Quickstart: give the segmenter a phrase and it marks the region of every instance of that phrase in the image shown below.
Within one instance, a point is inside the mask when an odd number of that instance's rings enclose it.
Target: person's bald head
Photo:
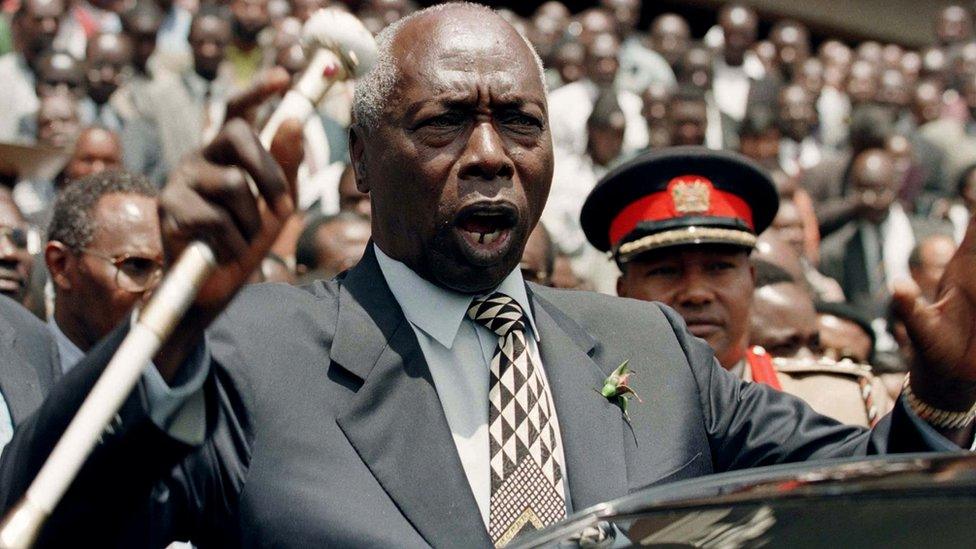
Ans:
[[[61,0],[23,0],[14,14],[12,24],[13,36],[16,48],[32,66],[37,56],[50,46],[58,32],[60,18],[65,11],[65,2]]]
[[[618,57],[620,52],[620,42],[616,35],[611,33],[601,33],[593,38],[586,50],[585,63],[585,68],[588,78],[600,86],[608,86],[612,85],[616,77],[619,67]]]
[[[406,75],[410,79],[423,79],[424,75],[417,70],[415,58],[410,57],[410,63],[399,63],[410,56],[422,55],[428,59],[453,55],[450,41],[437,41],[430,38],[421,39],[421,33],[436,26],[442,18],[449,18],[457,25],[451,27],[452,31],[463,35],[463,40],[475,45],[480,42],[480,49],[488,49],[499,44],[491,44],[487,37],[500,34],[509,39],[518,37],[506,47],[507,59],[518,57],[521,63],[538,75],[539,83],[545,92],[545,82],[542,62],[526,38],[516,32],[514,28],[491,10],[476,4],[462,3],[451,3],[438,5],[407,16],[386,28],[377,38],[377,59],[372,69],[357,83],[353,106],[354,119],[357,126],[367,130],[377,124],[385,106],[389,104],[395,93],[395,89]],[[465,19],[462,14],[470,10],[480,12],[476,18]],[[472,33],[480,28],[484,28],[484,39],[478,40]],[[476,56],[472,53],[463,55],[468,60]]]
[[[875,66],[880,65],[883,53],[883,47],[879,42],[871,40],[862,42],[858,45],[856,50],[857,58],[860,60],[866,61]]]
[[[872,102],[877,98],[878,82],[879,75],[875,66],[868,61],[862,60],[858,60],[852,65],[848,79],[847,86],[847,92],[850,97],[851,101],[855,105]]]
[[[923,78],[929,78],[937,80],[940,82],[945,83],[946,74],[948,69],[948,57],[943,50],[935,46],[931,46],[923,50],[921,54],[922,60],[922,64],[920,76]]]
[[[933,121],[940,117],[942,105],[941,105],[943,90],[941,84],[934,80],[923,80],[919,82],[914,91],[912,103],[912,111],[916,119],[916,123],[920,125]]]
[[[825,82],[825,71],[824,66],[820,59],[815,57],[811,57],[804,62],[800,67],[796,77],[796,83],[802,86],[811,97],[815,99],[819,97]]]
[[[41,97],[61,93],[68,93],[79,99],[84,96],[85,88],[85,78],[83,65],[80,61],[68,53],[57,51],[42,54],[36,62],[36,77],[35,86],[37,95]]]
[[[810,45],[809,33],[806,27],[798,21],[790,20],[783,20],[776,23],[770,31],[770,39],[777,48],[778,56],[780,65],[788,77],[792,76],[799,65],[809,57]]]
[[[156,36],[162,24],[164,15],[156,2],[152,0],[137,0],[132,8],[125,13],[122,18],[123,31],[127,34],[133,45],[133,64],[136,70],[143,74],[147,74],[148,70],[147,65],[149,59],[154,53],[156,46]]]
[[[553,155],[541,61],[529,43],[510,24],[488,8],[473,4],[441,4],[415,13],[386,28],[377,38],[377,62],[358,84],[354,98],[354,121],[350,137],[350,151],[358,189],[371,195],[373,240],[383,252],[403,263],[431,283],[465,293],[480,293],[496,286],[517,267],[527,239],[542,212],[552,179]]]
[[[702,46],[691,46],[682,58],[677,68],[677,74],[679,85],[685,84],[689,84],[706,90],[711,88],[713,65],[711,51]]]
[[[781,89],[778,97],[779,117],[779,125],[783,134],[799,142],[809,136],[818,119],[814,97],[803,87],[798,84],[791,84]]]
[[[122,167],[122,149],[119,137],[115,132],[101,127],[87,127],[79,134],[71,157],[63,172],[62,185],[70,183],[83,177],[110,169]]]
[[[726,63],[732,66],[740,66],[744,59],[744,55],[757,39],[758,23],[758,17],[753,9],[745,5],[737,3],[732,3],[724,6],[719,13],[718,22],[723,31],[724,39],[724,47],[723,52]]]
[[[858,154],[855,158],[850,171],[850,186],[851,192],[858,194],[863,205],[861,217],[874,223],[880,223],[886,219],[897,194],[897,181],[895,165],[891,155],[883,149],[868,149]]]
[[[105,104],[122,83],[125,77],[126,68],[132,63],[133,49],[132,43],[128,36],[123,34],[103,33],[95,36],[88,42],[85,74],[88,93],[94,102],[100,105]]]
[[[920,53],[915,51],[907,51],[902,56],[898,68],[905,77],[906,81],[909,85],[913,85],[919,80],[922,67],[922,61]]]
[[[539,6],[532,16],[530,22],[530,37],[540,56],[548,62],[552,62],[552,56],[555,46],[563,35],[570,18],[570,12],[561,2],[550,0]]]
[[[231,39],[231,26],[223,12],[215,8],[207,8],[199,11],[193,18],[188,39],[193,55],[195,72],[210,82],[216,78],[218,69],[225,58],[226,48]]]
[[[618,33],[616,21],[611,13],[607,10],[600,8],[590,8],[579,14],[577,20],[579,27],[578,39],[584,46],[588,46],[595,36],[604,33]]]
[[[42,98],[39,107],[37,117],[37,132],[36,137],[38,142],[52,146],[65,148],[71,145],[80,130],[80,125],[76,99],[71,94],[60,93]]]
[[[762,346],[771,356],[787,358],[819,356],[821,352],[818,319],[812,296],[804,286],[797,282],[780,282],[757,288],[754,294],[751,315],[750,344]]]
[[[798,259],[803,256],[805,249],[805,231],[801,214],[794,200],[790,199],[785,199],[780,201],[780,206],[774,219],[768,231],[777,236],[784,244],[788,245]]]
[[[901,60],[905,50],[897,44],[887,44],[882,48],[881,59],[882,66],[886,69],[898,69],[900,66]]]
[[[912,279],[918,284],[923,296],[930,302],[936,302],[939,284],[949,262],[956,251],[957,247],[956,243],[951,236],[941,234],[927,237],[916,245],[909,258],[909,266]]]
[[[887,69],[881,75],[879,79],[878,94],[877,99],[879,103],[893,108],[899,110],[909,105],[912,98],[910,89],[909,89],[904,75],[900,70],[894,69]]]
[[[785,272],[794,280],[800,281],[805,280],[804,270],[800,259],[802,250],[796,250],[797,245],[802,246],[802,242],[788,242],[781,231],[775,229],[766,231],[758,237],[756,245],[751,255],[752,260],[764,261],[777,267]]]
[[[676,66],[690,46],[691,35],[689,26],[685,19],[675,13],[664,13],[653,20],[650,29],[650,40],[652,49],[664,57],[672,67]]]
[[[586,49],[580,42],[569,40],[561,43],[555,47],[553,58],[553,66],[558,71],[563,84],[567,84],[578,81],[584,77],[585,73],[584,67],[586,54]]]
[[[935,27],[936,36],[940,45],[945,46],[949,46],[967,40],[972,37],[973,29],[973,24],[971,14],[964,8],[957,5],[947,6],[947,7],[940,11],[936,18]]]
[[[602,7],[611,13],[616,21],[619,33],[623,35],[629,35],[636,27],[640,18],[642,6],[642,0],[601,0]]]

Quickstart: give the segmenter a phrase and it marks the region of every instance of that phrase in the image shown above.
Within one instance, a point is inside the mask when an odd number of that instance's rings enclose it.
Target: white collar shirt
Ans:
[[[414,332],[427,363],[461,462],[484,522],[488,525],[490,504],[490,486],[488,412],[489,368],[498,340],[496,335],[467,318],[466,313],[473,296],[457,293],[441,288],[422,278],[404,264],[389,257],[374,244],[374,248],[381,272]],[[515,269],[495,290],[511,297],[521,306],[527,318],[527,345],[531,358],[545,378],[545,372],[538,348],[539,334],[536,328],[525,285],[519,269]],[[563,471],[564,486],[569,501],[567,478],[558,421],[554,414],[557,437],[556,459]]]

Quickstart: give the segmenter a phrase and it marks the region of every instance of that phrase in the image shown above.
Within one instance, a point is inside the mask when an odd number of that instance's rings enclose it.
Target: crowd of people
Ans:
[[[658,345],[696,370],[711,364],[683,334],[683,327],[706,342],[720,365],[738,378],[801,397],[818,412],[851,425],[874,427],[897,403],[907,371],[917,363],[913,329],[895,311],[896,285],[911,284],[930,302],[940,298],[940,282],[976,210],[976,38],[971,11],[955,5],[938,12],[932,46],[917,51],[894,44],[824,40],[815,49],[807,26],[792,19],[775,20],[767,36],[760,36],[760,15],[743,3],[724,4],[707,34],[694,37],[687,21],[676,13],[659,14],[645,27],[642,0],[603,0],[577,14],[550,0],[526,17],[505,9],[497,12],[508,24],[491,32],[518,31],[541,60],[549,116],[506,110],[495,122],[506,139],[526,144],[551,135],[553,168],[548,201],[537,185],[542,220],[527,237],[519,268],[522,280],[560,289],[587,290],[666,304],[663,315],[607,301],[622,317],[607,320],[607,339],[632,337],[626,316],[659,326],[636,344],[643,350]],[[228,123],[239,120],[259,129],[309,59],[301,41],[302,25],[321,7],[349,10],[375,35],[419,9],[410,0],[22,0],[5,4],[8,16],[0,21],[0,75],[0,292],[40,318],[53,343],[17,352],[57,355],[55,371],[37,371],[32,387],[47,385],[83,361],[150,296],[166,269],[165,193],[185,199],[187,212],[204,199],[234,203],[229,177],[213,167],[242,152]],[[387,256],[431,210],[429,196],[402,196],[384,186],[384,207],[370,201],[378,169],[390,170],[390,158],[365,157],[364,147],[380,147],[364,114],[371,107],[353,80],[335,83],[302,130],[296,209],[248,281],[299,285],[334,277],[366,263],[341,283],[364,305],[391,293],[361,286],[382,275],[413,326],[439,392],[445,392],[436,320],[416,320],[433,305],[401,298],[404,283],[416,290],[441,277]],[[523,219],[505,208],[457,217],[457,230],[474,250],[502,246]],[[393,151],[453,140],[459,123],[448,113],[411,127],[408,146],[390,141]],[[332,361],[363,355],[382,365],[381,342],[346,334],[339,319],[330,353]],[[468,155],[483,179],[516,177],[490,160],[496,138],[487,134]],[[0,444],[6,444],[23,415],[23,401],[3,388]],[[235,389],[218,395],[222,422],[240,420]],[[450,18],[479,13],[463,6],[427,17],[449,27],[470,25]],[[208,369],[188,367],[172,380],[202,388]],[[538,352],[525,333],[511,361],[538,361]],[[238,450],[253,443],[240,433],[221,422],[217,430]],[[195,165],[189,159],[215,138],[233,152],[213,152]],[[37,448],[26,433],[17,458],[21,467]],[[245,228],[251,207],[239,203],[228,209]],[[249,300],[270,311],[282,307],[269,294]],[[213,346],[216,363],[226,367],[227,359],[226,341]],[[412,184],[411,174],[388,172],[388,183]],[[232,332],[234,346],[250,346],[247,331]],[[303,302],[287,318],[318,315]],[[399,335],[378,319],[381,340]],[[332,381],[343,391],[356,368]],[[474,324],[460,331],[478,346]],[[0,314],[26,324],[21,310]],[[481,339],[487,361],[496,343]],[[522,284],[509,298],[529,299]],[[451,397],[441,396],[452,422]],[[797,421],[817,422],[800,409]],[[545,169],[531,176],[548,183]],[[806,459],[800,450],[782,459]],[[272,351],[248,347],[255,357]]]
[[[785,269],[810,296],[818,311],[819,334],[808,344],[810,354],[872,365],[887,377],[893,396],[913,351],[889,306],[892,283],[911,276],[930,298],[976,204],[976,50],[971,12],[959,6],[944,8],[933,23],[935,42],[921,51],[870,41],[852,45],[828,38],[814,50],[808,29],[797,20],[775,20],[767,37],[759,36],[760,18],[752,8],[734,3],[720,8],[715,25],[703,36],[692,36],[688,21],[673,12],[655,16],[647,28],[639,27],[643,8],[640,0],[606,0],[575,15],[557,1],[546,2],[527,17],[503,9],[500,13],[530,41],[544,62],[549,96],[549,119],[556,157],[551,195],[523,267],[539,283],[615,294],[621,291],[619,266],[587,241],[579,220],[583,203],[598,181],[617,166],[646,151],[687,144],[740,152],[770,171],[781,197],[778,213],[753,254]],[[240,116],[259,127],[274,105],[250,105],[256,90],[283,91],[308,60],[301,44],[301,25],[328,0],[130,1],[25,0],[7,4],[8,17],[0,21],[9,39],[0,63],[8,82],[0,89],[0,165],[5,167],[0,195],[5,240],[0,289],[30,308],[83,351],[102,336],[145,291],[119,290],[113,280],[74,283],[75,293],[92,305],[83,315],[102,328],[69,326],[65,278],[89,261],[108,261],[106,278],[125,280],[125,268],[162,268],[160,241],[128,242],[143,230],[157,230],[147,215],[118,224],[117,245],[93,243],[102,213],[118,213],[118,205],[90,201],[97,189],[141,178],[160,188],[180,158],[212,138],[225,120]],[[253,278],[290,283],[332,276],[355,264],[370,236],[368,195],[357,190],[347,156],[354,82],[339,82],[304,127],[305,157],[300,171],[299,204],[302,212]],[[334,5],[353,11],[374,34],[417,8],[406,0],[370,0]],[[747,298],[744,315],[730,320],[738,345],[764,344],[760,318],[749,320]],[[92,191],[56,196],[79,180]],[[680,302],[652,292],[645,297],[683,309]],[[80,217],[56,231],[66,214]],[[126,189],[109,194],[143,195]]]

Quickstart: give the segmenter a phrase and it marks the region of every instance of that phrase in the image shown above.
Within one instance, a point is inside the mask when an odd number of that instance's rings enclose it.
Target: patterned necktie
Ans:
[[[543,377],[532,360],[526,345],[525,320],[523,310],[515,300],[504,294],[497,292],[489,296],[475,299],[468,311],[468,317],[497,335],[499,340],[490,365],[489,406],[489,438],[491,486],[489,533],[497,548],[504,546],[521,533],[545,527],[564,518],[566,513],[562,471],[555,457],[557,442],[554,408]]]

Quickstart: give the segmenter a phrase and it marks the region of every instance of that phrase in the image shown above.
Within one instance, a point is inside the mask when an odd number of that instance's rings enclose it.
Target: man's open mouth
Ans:
[[[517,209],[508,204],[482,204],[473,205],[462,209],[455,222],[455,226],[463,238],[474,248],[488,249],[500,246],[507,240],[512,228],[516,225],[518,217]]]

